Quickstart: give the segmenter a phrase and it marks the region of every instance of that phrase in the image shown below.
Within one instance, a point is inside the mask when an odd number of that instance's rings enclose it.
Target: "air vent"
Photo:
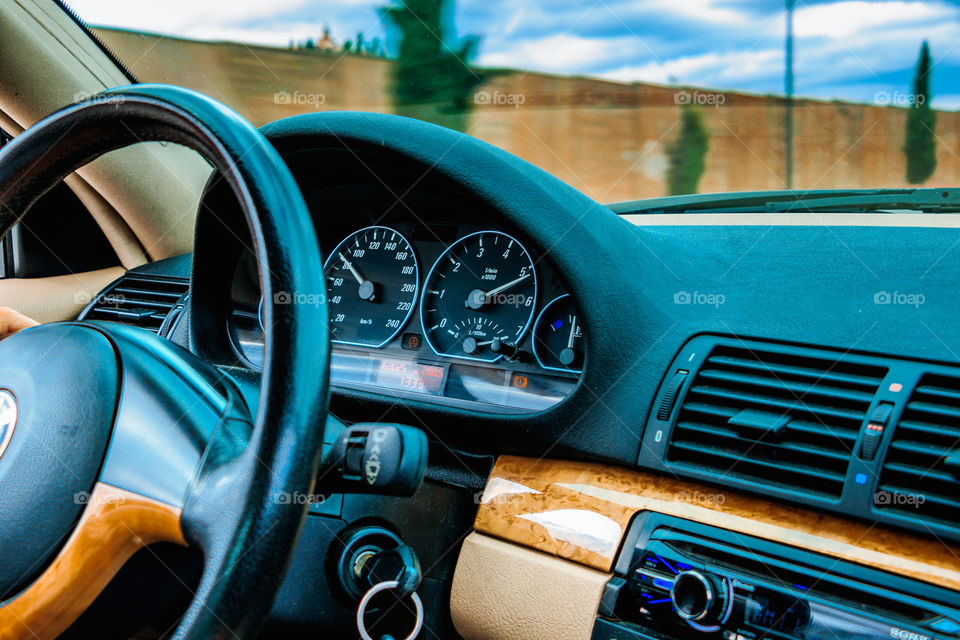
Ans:
[[[678,411],[666,457],[674,470],[689,469],[720,483],[737,478],[763,485],[836,499],[842,494],[845,475],[860,428],[887,369],[809,349],[749,348],[720,344],[714,346],[694,377]]]
[[[911,396],[895,429],[881,473],[879,488],[874,501],[877,508],[898,511],[914,517],[937,520],[960,525],[960,378],[936,374],[928,374],[923,377]]]
[[[87,320],[107,320],[141,327],[158,333],[168,315],[178,301],[190,288],[187,280],[133,276],[128,275],[120,279],[97,298],[80,318]]]

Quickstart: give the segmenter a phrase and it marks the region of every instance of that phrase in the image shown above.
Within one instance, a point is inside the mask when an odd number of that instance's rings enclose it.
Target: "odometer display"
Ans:
[[[444,251],[433,266],[425,282],[420,308],[423,332],[430,347],[439,355],[495,362],[506,352],[513,350],[529,328],[536,303],[537,283],[534,265],[530,255],[520,242],[505,233],[494,231],[482,231],[465,236]]]
[[[328,257],[324,269],[327,285],[327,296],[332,342],[371,347],[381,347],[390,341],[404,326],[412,313],[418,292],[419,269],[416,257],[410,244],[403,235],[391,228],[382,226],[371,226],[355,232],[343,240]]]
[[[442,395],[446,371],[445,366],[423,364],[405,360],[381,360],[375,374],[376,383],[381,386],[397,390],[424,393],[435,395]]]

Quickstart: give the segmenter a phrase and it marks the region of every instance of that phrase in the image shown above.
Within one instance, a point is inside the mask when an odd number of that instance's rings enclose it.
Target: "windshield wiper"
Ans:
[[[908,211],[939,213],[960,212],[960,189],[944,188],[940,189],[925,188],[919,189],[824,190],[818,191],[793,191],[789,190],[686,195],[642,200],[608,205],[616,214],[654,214],[748,212],[827,212],[852,213]]]

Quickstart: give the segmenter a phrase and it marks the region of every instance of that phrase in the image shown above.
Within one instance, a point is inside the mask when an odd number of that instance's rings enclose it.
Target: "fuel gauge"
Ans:
[[[543,368],[552,370],[578,372],[582,371],[585,353],[584,332],[576,309],[570,296],[566,294],[558,297],[548,303],[537,317],[534,328],[533,345],[534,354],[538,362]]]

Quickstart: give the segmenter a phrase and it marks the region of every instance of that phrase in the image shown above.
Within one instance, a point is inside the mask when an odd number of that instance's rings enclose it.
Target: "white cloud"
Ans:
[[[637,66],[626,66],[602,73],[602,77],[626,82],[635,81],[644,81],[662,83],[678,82],[682,84],[697,84],[707,86],[734,86],[745,81],[775,74],[782,75],[782,64],[783,52],[779,50],[764,50],[760,51],[734,52],[725,54],[709,53],[672,59],[663,62],[657,61]]]
[[[879,32],[908,25],[927,27],[935,25],[942,20],[957,20],[957,11],[943,4],[929,2],[925,3],[900,1],[876,2],[869,2],[862,0],[848,0],[830,4],[804,5],[795,10],[794,21],[795,34],[798,38],[821,37],[832,39],[844,39],[869,33],[875,38]]]
[[[585,38],[570,34],[558,34],[534,40],[521,41],[512,47],[483,53],[478,57],[477,64],[494,67],[503,66],[561,73],[571,73],[584,72],[619,55],[628,47],[635,47],[635,37],[625,36],[618,38]]]
[[[360,31],[379,35],[381,31],[377,8],[386,5],[385,0],[327,0],[321,4],[310,0],[164,0],[160,3],[126,0],[68,0],[69,5],[85,22],[95,25],[146,31],[197,39],[232,40],[252,43],[285,46],[291,38],[317,37],[328,24],[341,39],[350,39]]]
[[[84,20],[93,24],[180,34],[199,25],[229,25],[244,21],[270,17],[278,12],[281,4],[259,0],[165,0],[161,2],[122,1],[110,0],[68,0],[69,6]],[[305,5],[308,0],[286,0],[282,10],[295,10]]]
[[[699,22],[707,22],[719,26],[724,26],[734,28],[742,28],[751,26],[751,20],[743,13],[727,7],[729,3],[716,0],[648,0],[647,4],[655,11],[660,11],[679,16],[683,16],[688,19]]]

